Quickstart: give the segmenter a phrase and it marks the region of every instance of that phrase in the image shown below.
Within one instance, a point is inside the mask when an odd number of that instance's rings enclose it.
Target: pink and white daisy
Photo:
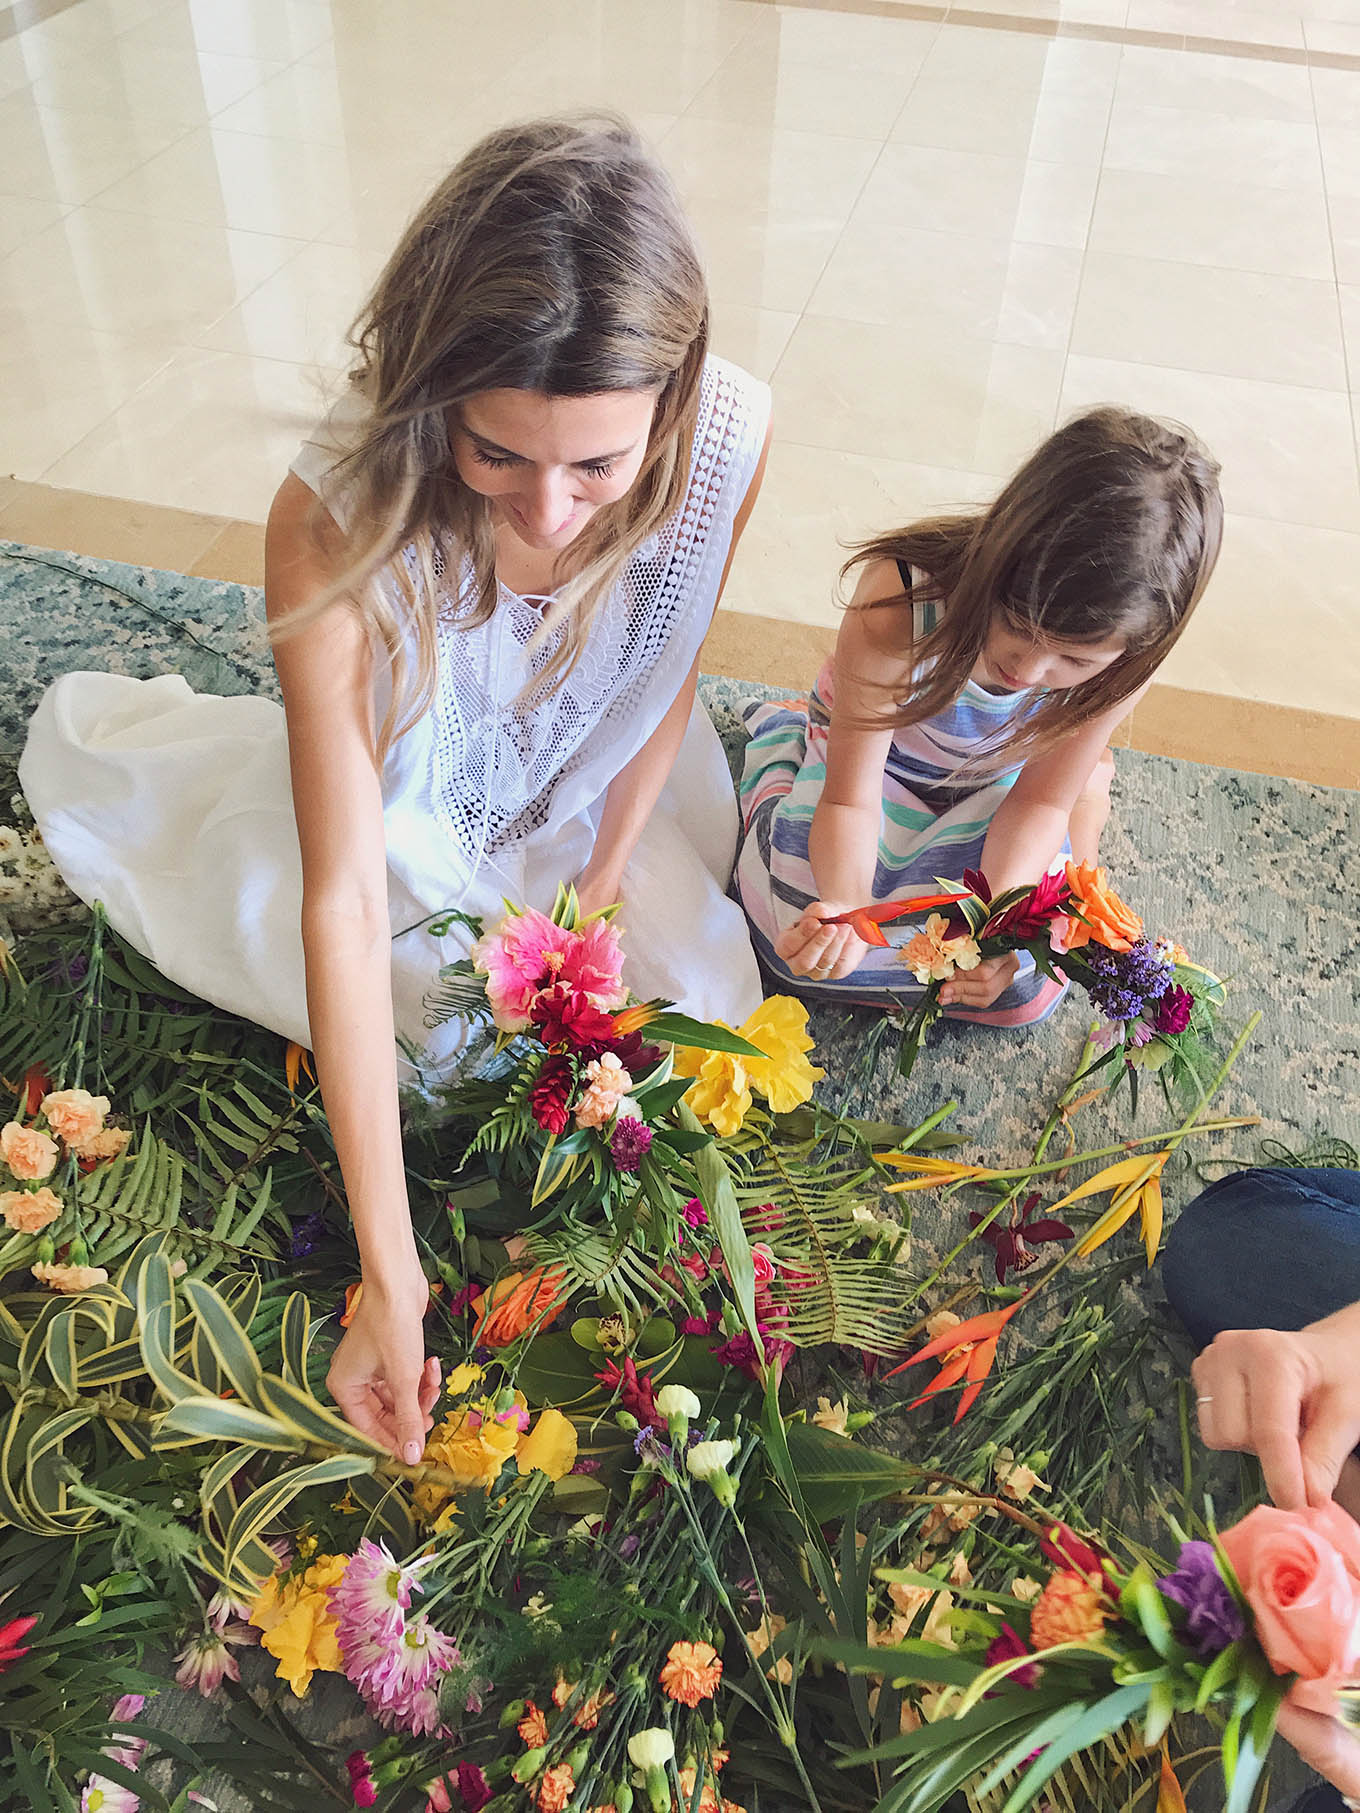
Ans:
[[[370,1709],[389,1729],[400,1728],[421,1736],[439,1728],[437,1684],[439,1676],[462,1660],[454,1639],[430,1625],[423,1614],[406,1625],[405,1631],[384,1644],[366,1644],[362,1668],[352,1669],[349,1652],[345,1652],[346,1673],[363,1695]]]
[[[423,1591],[418,1576],[435,1558],[434,1554],[399,1565],[384,1544],[363,1538],[356,1549],[339,1584],[329,1591],[329,1607],[338,1620],[338,1640],[345,1655],[353,1641],[366,1639],[381,1642],[401,1635],[413,1592]]]
[[[240,1623],[228,1623],[220,1629],[210,1626],[195,1634],[175,1658],[178,1665],[175,1676],[177,1683],[184,1688],[196,1687],[202,1696],[208,1697],[216,1692],[224,1678],[239,1681],[239,1667],[228,1645],[249,1642],[253,1634],[248,1627]]]

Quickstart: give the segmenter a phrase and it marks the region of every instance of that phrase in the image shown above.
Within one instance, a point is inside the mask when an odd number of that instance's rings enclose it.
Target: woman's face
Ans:
[[[984,683],[1016,691],[1037,688],[1053,691],[1075,687],[1102,672],[1127,652],[1124,640],[1115,638],[1094,642],[1068,640],[1037,635],[1033,629],[1016,623],[1002,612],[994,616],[974,676]]]
[[[579,397],[564,397],[517,389],[495,389],[475,394],[456,411],[449,430],[457,473],[471,489],[492,500],[498,517],[527,548],[554,553],[569,545],[599,509],[622,498],[633,485],[645,457],[657,398],[655,391],[619,391]]]

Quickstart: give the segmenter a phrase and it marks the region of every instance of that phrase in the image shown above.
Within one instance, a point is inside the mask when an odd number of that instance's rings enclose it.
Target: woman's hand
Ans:
[[[807,976],[819,981],[843,979],[854,972],[870,948],[848,925],[828,925],[823,923],[851,909],[846,903],[819,901],[808,906],[798,922],[779,936],[774,949],[795,976]]]
[[[577,879],[575,885],[580,916],[584,918],[591,914],[620,903],[622,896],[622,876],[612,872],[594,872],[588,867]]]
[[[954,976],[942,984],[939,997],[941,1005],[978,1009],[991,1006],[1010,986],[1019,970],[1019,956],[1015,951],[985,960],[969,971],[956,970]]]
[[[336,1404],[359,1432],[388,1448],[396,1458],[412,1465],[420,1460],[441,1386],[439,1359],[425,1356],[423,1318],[428,1302],[428,1284],[421,1273],[417,1279],[395,1291],[366,1282],[356,1304],[353,1319],[332,1357],[327,1383]]]

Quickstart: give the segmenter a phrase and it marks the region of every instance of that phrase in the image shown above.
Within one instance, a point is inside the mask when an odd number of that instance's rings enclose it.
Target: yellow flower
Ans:
[[[728,1138],[739,1130],[751,1106],[753,1090],[763,1095],[774,1112],[786,1112],[810,1099],[814,1083],[825,1074],[806,1059],[814,1043],[807,1033],[807,1009],[791,997],[775,996],[764,1001],[736,1032],[766,1055],[762,1057],[744,1057],[692,1048],[677,1048],[674,1061],[674,1074],[697,1079],[685,1098],[695,1115]]]
[[[747,1639],[751,1652],[758,1658],[764,1655],[774,1641],[786,1627],[787,1620],[779,1614],[767,1614],[755,1631],[748,1634]],[[784,1685],[792,1684],[793,1677],[793,1665],[790,1656],[784,1655],[770,1668],[766,1670],[766,1675]]]
[[[892,1152],[878,1155],[878,1162],[891,1168],[919,1174],[884,1187],[888,1193],[910,1192],[988,1175],[987,1168],[912,1152]]]
[[[818,1408],[810,1420],[814,1425],[837,1434],[845,1435],[848,1410],[847,1401],[843,1396],[834,1406],[827,1396],[818,1396]]]
[[[1107,1166],[1053,1204],[1049,1212],[1053,1213],[1073,1202],[1108,1189],[1112,1192],[1110,1206],[1085,1235],[1075,1249],[1080,1256],[1087,1256],[1110,1238],[1137,1212],[1139,1216],[1149,1268],[1154,1262],[1160,1242],[1163,1223],[1163,1200],[1160,1179],[1163,1168],[1171,1155],[1170,1149],[1150,1156],[1136,1156]]]
[[[578,1444],[577,1432],[572,1421],[557,1410],[550,1407],[542,1411],[532,1431],[520,1441],[517,1453],[517,1466],[521,1475],[536,1470],[544,1472],[555,1482],[570,1473],[576,1461]]]
[[[459,1487],[490,1487],[496,1480],[506,1460],[514,1454],[521,1435],[516,1420],[496,1421],[494,1401],[485,1399],[452,1411],[428,1436],[423,1458],[449,1471]],[[440,1482],[425,1481],[416,1486],[412,1501],[421,1518],[432,1519],[443,1509],[452,1493]]]
[[[445,1382],[446,1393],[452,1398],[463,1396],[483,1378],[483,1367],[470,1362],[464,1362],[454,1369]]]
[[[277,1659],[277,1676],[287,1681],[299,1699],[308,1692],[314,1671],[343,1672],[343,1665],[337,1637],[337,1622],[329,1607],[328,1590],[340,1582],[350,1558],[344,1555],[318,1556],[301,1576],[285,1579],[276,1574],[267,1581],[251,1610],[249,1622],[262,1631],[261,1646]]]

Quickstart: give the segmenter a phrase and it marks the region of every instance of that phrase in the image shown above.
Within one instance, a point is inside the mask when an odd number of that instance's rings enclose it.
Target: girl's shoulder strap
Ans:
[[[914,587],[919,583],[919,577],[909,563],[899,557],[896,562],[904,590],[912,600],[912,620],[913,640],[919,641],[935,629],[939,620],[939,607],[936,601],[912,596]]]

